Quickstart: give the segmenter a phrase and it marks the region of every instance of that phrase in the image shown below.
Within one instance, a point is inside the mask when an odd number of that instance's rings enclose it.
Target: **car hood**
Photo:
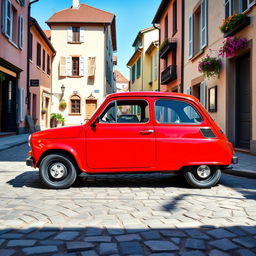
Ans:
[[[76,138],[81,136],[83,130],[84,130],[82,125],[79,126],[65,127],[51,129],[45,130],[38,132],[32,134],[32,139],[53,139],[72,138]]]

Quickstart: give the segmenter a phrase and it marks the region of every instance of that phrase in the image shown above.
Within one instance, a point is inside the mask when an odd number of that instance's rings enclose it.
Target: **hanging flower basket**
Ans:
[[[208,78],[219,75],[221,69],[222,63],[221,59],[217,57],[210,57],[208,54],[206,57],[201,59],[201,61],[199,61],[198,67],[198,71]]]
[[[247,47],[248,41],[246,38],[233,37],[229,37],[223,41],[223,48],[222,46],[219,50],[219,54],[218,55],[222,57],[230,57],[234,55],[235,55],[236,52],[246,47]]]
[[[47,108],[42,108],[41,111],[42,116],[43,115],[47,113]]]
[[[66,109],[67,105],[68,104],[64,101],[66,100],[61,100],[59,104],[59,108],[62,112],[63,111]]]

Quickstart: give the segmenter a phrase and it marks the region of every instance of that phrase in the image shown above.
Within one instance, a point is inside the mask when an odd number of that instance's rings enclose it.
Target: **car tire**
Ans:
[[[184,172],[184,176],[189,185],[190,185],[195,188],[210,188],[216,185],[219,181],[221,177],[221,171],[218,167],[214,166],[201,165],[199,166],[193,166],[185,169]],[[206,174],[202,173],[206,172]]]
[[[77,177],[77,171],[74,163],[72,159],[67,156],[63,154],[50,154],[43,158],[43,159],[40,164],[39,169],[39,175],[41,180],[48,188],[55,189],[65,189],[70,187],[75,181]]]

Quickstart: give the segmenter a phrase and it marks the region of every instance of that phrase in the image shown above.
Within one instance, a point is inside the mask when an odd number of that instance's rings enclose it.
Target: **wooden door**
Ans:
[[[97,100],[89,99],[91,100],[86,100],[86,119],[90,119],[90,118],[97,108]]]

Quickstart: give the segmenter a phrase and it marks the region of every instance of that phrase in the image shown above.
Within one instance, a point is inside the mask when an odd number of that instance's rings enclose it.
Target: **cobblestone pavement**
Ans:
[[[82,176],[71,189],[63,190],[48,190],[40,182],[37,171],[25,166],[24,160],[28,149],[26,144],[0,153],[0,256],[19,255],[64,255],[76,256],[113,255],[136,255],[167,256],[178,255],[187,256],[194,255],[198,256],[205,255],[217,256],[234,255],[256,255],[256,180],[224,175],[219,185],[211,189],[202,190],[189,188],[179,177],[167,174],[92,176]]]

